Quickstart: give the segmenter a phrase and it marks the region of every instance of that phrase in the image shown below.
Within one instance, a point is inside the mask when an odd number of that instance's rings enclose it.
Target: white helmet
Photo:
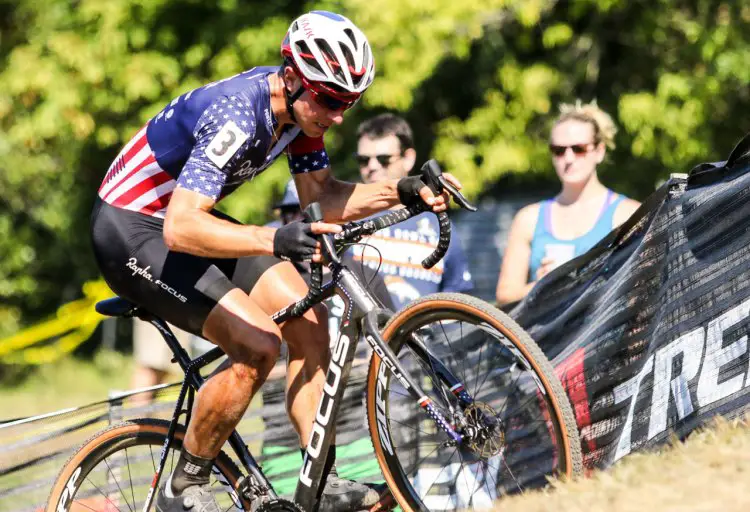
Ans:
[[[281,53],[297,70],[306,87],[322,92],[344,101],[356,101],[372,82],[375,74],[374,60],[366,37],[350,20],[343,16],[326,11],[312,11],[294,20],[288,30],[281,47]]]

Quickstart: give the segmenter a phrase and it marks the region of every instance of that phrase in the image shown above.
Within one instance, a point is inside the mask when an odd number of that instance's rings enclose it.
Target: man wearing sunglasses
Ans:
[[[437,246],[439,227],[436,216],[429,212],[400,223],[397,227],[380,231],[366,241],[373,247],[357,246],[353,247],[355,260],[363,261],[367,266],[380,271],[384,278],[394,304],[398,308],[417,298],[430,293],[441,292],[469,292],[474,288],[465,254],[457,237],[453,236],[445,258],[429,271],[421,267],[421,261]],[[406,177],[414,167],[416,159],[412,131],[405,119],[387,112],[368,120],[358,127],[358,147],[355,155],[363,182],[367,184],[382,183]]]
[[[212,341],[226,352],[228,359],[200,389],[179,458],[172,473],[162,481],[155,504],[158,512],[210,512],[218,509],[209,482],[213,461],[278,358],[282,336],[288,347],[286,407],[303,449],[308,444],[330,357],[325,307],[316,307],[278,327],[269,316],[304,296],[308,288],[290,261],[320,261],[320,247],[315,235],[341,231],[338,223],[362,218],[396,205],[423,201],[438,212],[447,209],[448,194],[434,196],[419,178],[411,177],[363,185],[343,182],[333,178],[322,138],[330,126],[342,123],[345,110],[353,105],[372,83],[376,67],[366,36],[348,18],[326,11],[312,11],[293,21],[281,45],[282,66],[258,67],[188,92],[172,100],[125,145],[104,177],[92,215],[92,236],[95,255],[104,278],[116,293],[182,329]],[[310,224],[295,221],[278,228],[243,225],[213,209],[218,201],[265,170],[280,155],[286,152],[303,207],[317,200],[322,206],[325,222]],[[329,475],[319,503],[321,511],[360,511],[377,506],[380,489]],[[334,446],[328,454],[305,454],[305,458],[326,456],[329,467],[334,462]]]

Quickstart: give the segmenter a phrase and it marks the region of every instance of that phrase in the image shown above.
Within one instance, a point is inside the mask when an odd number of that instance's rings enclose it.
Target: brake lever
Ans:
[[[469,211],[473,212],[477,211],[477,207],[468,202],[468,200],[462,195],[458,189],[457,189],[441,175],[438,179],[443,187],[450,193],[456,203],[463,208]]]

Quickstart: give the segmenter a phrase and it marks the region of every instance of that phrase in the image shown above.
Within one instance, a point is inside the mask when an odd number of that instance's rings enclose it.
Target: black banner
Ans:
[[[585,463],[590,467],[607,467],[630,452],[663,444],[675,433],[680,439],[715,415],[737,416],[750,408],[750,359],[748,355],[748,334],[750,327],[750,156],[750,137],[741,142],[726,162],[699,165],[686,177],[674,177],[651,196],[627,223],[613,232],[589,252],[565,264],[543,279],[511,313],[539,344],[553,362],[573,404],[582,438]]]

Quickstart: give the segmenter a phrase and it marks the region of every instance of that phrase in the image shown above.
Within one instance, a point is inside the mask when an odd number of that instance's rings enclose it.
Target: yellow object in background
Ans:
[[[54,318],[25,329],[5,339],[0,340],[0,362],[23,364],[42,364],[54,361],[71,352],[90,337],[98,325],[105,317],[96,312],[94,306],[98,302],[114,295],[102,279],[85,283],[82,288],[85,297],[64,305],[59,308]]]

